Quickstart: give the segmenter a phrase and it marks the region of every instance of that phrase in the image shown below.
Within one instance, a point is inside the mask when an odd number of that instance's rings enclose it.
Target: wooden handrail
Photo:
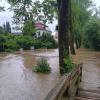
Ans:
[[[63,76],[62,76],[60,80],[52,90],[50,91],[45,99],[46,100],[61,100],[61,99],[66,97],[66,100],[69,99],[67,100],[72,100],[72,97],[73,99],[77,91],[77,89],[81,80],[82,76],[82,64],[80,64],[76,65],[76,66],[70,73]]]

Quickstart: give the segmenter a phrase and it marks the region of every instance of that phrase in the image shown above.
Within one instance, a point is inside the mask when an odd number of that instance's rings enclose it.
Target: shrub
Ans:
[[[52,36],[48,35],[48,36],[44,38],[44,36],[40,38],[34,38],[33,36],[27,35],[16,35],[10,34],[4,35],[6,34],[0,34],[0,51],[15,51],[19,49],[19,48],[23,48],[25,50],[29,50],[31,46],[34,46],[35,48],[36,49],[44,47],[45,48],[53,48],[57,47],[56,44],[56,43]]]
[[[42,43],[40,39],[35,39],[34,41],[34,45],[35,49],[41,48],[43,46],[41,45]]]
[[[53,43],[48,41],[49,42],[42,42],[42,47],[46,48],[50,48],[48,49],[53,48]]]
[[[65,57],[64,60],[64,64],[65,64],[63,68],[63,73],[68,73],[74,68],[74,64],[72,63],[72,59],[69,57]]]
[[[25,50],[29,50],[32,45],[33,47],[34,43],[34,38],[33,38],[30,36],[16,36],[16,40],[17,44],[20,48],[23,48]]]
[[[43,34],[40,38],[42,44],[41,45],[42,47],[51,48],[57,48],[58,47],[57,43],[53,37],[50,33],[43,33]]]
[[[17,41],[11,40],[7,41],[6,40],[5,47],[5,51],[14,51],[18,50],[19,47],[18,46],[16,42]]]
[[[48,73],[52,72],[51,71],[51,69],[46,59],[44,58],[40,58],[42,59],[39,59],[36,66],[35,65],[35,69],[32,70],[35,72]]]

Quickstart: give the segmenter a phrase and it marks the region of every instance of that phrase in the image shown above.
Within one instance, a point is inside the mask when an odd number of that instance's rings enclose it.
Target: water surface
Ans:
[[[59,78],[58,61],[58,56],[57,58],[58,53],[57,50],[39,50],[37,51],[26,51],[22,53],[18,53],[18,52],[14,54],[0,53],[0,100],[44,100],[44,99],[48,93],[55,85],[58,82]],[[39,74],[32,72],[33,65],[34,67],[36,64],[36,62],[41,56],[45,56],[50,64],[52,70],[51,74],[43,74],[37,73]],[[51,57],[54,56],[55,54],[55,57]]]

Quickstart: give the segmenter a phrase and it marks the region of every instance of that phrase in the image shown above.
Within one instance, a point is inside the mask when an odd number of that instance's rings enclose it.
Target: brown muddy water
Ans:
[[[38,50],[36,51],[27,51],[20,53],[18,52],[14,54],[0,53],[0,100],[44,100],[44,99],[48,93],[55,85],[58,81],[59,79],[58,56],[58,50]],[[32,72],[33,65],[34,66],[35,66],[37,59],[41,57],[42,56],[46,58],[47,58],[48,62],[49,62],[52,69],[52,70],[51,74],[39,74]]]
[[[58,50],[56,49],[52,50],[48,50],[44,49],[46,50],[29,51],[25,51],[21,53],[19,52],[11,54],[5,53],[0,53],[0,100],[44,100],[44,99],[49,92],[55,85],[59,80],[59,74],[58,55]],[[78,50],[77,51],[77,55],[76,55],[72,57],[75,63],[79,63],[82,62],[83,64],[83,68],[82,85],[81,83],[82,88],[88,89],[92,89],[94,90],[99,89],[100,91],[100,52],[97,52],[85,49],[80,49]],[[52,69],[52,72],[49,74],[39,74],[32,72],[33,65],[34,67],[36,63],[36,62],[40,57],[44,57],[47,58],[48,62],[49,62]]]
[[[99,89],[100,85],[100,52],[90,51],[92,50],[86,49],[80,49],[77,51],[77,55],[75,56],[74,57],[74,62],[76,63],[78,63],[82,62],[83,64],[83,71],[82,78],[82,82],[80,86],[80,88],[92,90],[99,90],[100,92],[100,87]]]

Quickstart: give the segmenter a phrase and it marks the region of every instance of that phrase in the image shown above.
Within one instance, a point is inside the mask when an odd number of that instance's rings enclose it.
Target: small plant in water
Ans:
[[[44,58],[40,58],[37,63],[37,64],[33,70],[35,72],[46,73],[50,73],[51,71],[51,69],[47,61],[48,60]]]

